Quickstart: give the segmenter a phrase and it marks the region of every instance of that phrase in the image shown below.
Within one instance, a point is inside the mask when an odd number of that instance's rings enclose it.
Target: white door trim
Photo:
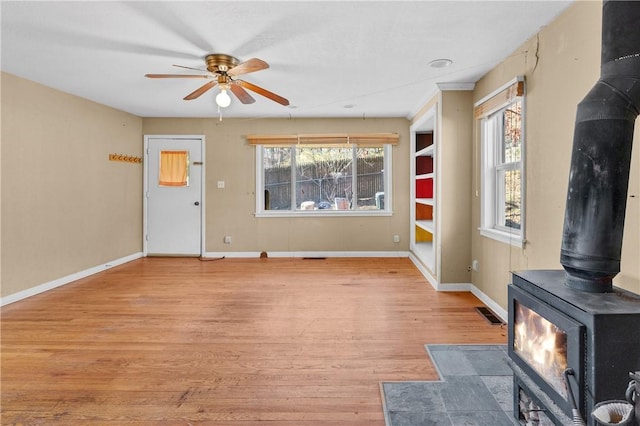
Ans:
[[[149,186],[148,176],[149,158],[149,141],[153,139],[172,139],[176,140],[185,139],[200,139],[200,144],[203,163],[201,174],[201,201],[200,216],[201,229],[200,256],[203,257],[206,249],[205,245],[206,225],[206,195],[205,184],[206,180],[205,175],[206,168],[205,155],[205,135],[144,135],[143,185],[143,255],[145,258],[148,254],[148,245],[147,241],[148,229],[148,197],[147,197]]]

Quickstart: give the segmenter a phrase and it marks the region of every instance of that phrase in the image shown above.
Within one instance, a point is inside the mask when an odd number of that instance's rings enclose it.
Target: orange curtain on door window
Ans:
[[[160,186],[187,186],[188,164],[188,151],[160,151],[160,161],[159,182]]]

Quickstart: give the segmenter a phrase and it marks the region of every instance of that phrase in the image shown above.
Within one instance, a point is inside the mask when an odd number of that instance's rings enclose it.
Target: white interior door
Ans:
[[[202,138],[147,137],[145,142],[147,155],[146,206],[146,254],[154,255],[198,256],[202,254],[202,218],[203,206],[202,187],[203,183]]]

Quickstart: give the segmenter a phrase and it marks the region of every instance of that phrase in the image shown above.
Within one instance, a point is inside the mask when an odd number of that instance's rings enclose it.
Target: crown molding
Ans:
[[[475,86],[475,83],[461,82],[443,82],[441,83],[437,83],[439,90],[444,91],[467,91],[474,90]]]

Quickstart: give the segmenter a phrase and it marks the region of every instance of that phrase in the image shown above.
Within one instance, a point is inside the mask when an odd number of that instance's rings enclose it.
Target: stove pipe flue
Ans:
[[[561,262],[566,272],[566,283],[569,287],[590,292],[612,292],[612,279],[619,272],[635,119],[640,112],[640,1],[605,0],[603,4],[601,68],[600,79],[578,106],[574,134],[561,253]]]

